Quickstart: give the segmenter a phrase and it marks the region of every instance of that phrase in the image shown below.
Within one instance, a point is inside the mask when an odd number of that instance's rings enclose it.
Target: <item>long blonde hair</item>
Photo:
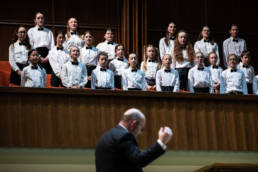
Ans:
[[[147,49],[149,48],[153,48],[155,53],[155,59],[153,60],[157,61],[158,65],[157,69],[160,69],[161,67],[161,63],[159,55],[159,51],[158,48],[154,47],[154,46],[150,44],[146,46],[144,46],[144,54],[143,67],[143,71],[144,73],[147,69],[147,59],[148,61],[147,53]]]

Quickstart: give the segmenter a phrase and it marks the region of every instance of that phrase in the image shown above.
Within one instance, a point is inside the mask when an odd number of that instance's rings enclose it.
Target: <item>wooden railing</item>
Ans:
[[[147,117],[145,133],[138,138],[139,143],[142,148],[146,148],[156,141],[158,130],[160,126],[168,125],[173,129],[174,135],[172,141],[168,144],[168,148],[176,150],[223,150],[246,151],[258,151],[258,96],[243,96],[176,93],[154,92],[128,91],[117,91],[95,90],[51,88],[47,89],[27,88],[14,88],[2,87],[0,90],[0,147],[50,147],[64,148],[68,147],[73,148],[94,148],[98,139],[103,133],[117,124],[125,110],[131,107],[139,108]]]

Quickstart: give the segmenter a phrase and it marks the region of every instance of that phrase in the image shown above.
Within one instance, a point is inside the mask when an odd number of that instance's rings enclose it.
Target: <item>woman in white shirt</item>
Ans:
[[[12,43],[9,47],[9,62],[12,69],[11,72],[10,79],[10,83],[17,85],[20,85],[21,79],[21,74],[23,69],[28,63],[28,51],[29,51],[31,47],[29,41],[29,39],[27,35],[26,30],[23,26],[20,26],[17,30],[15,34],[13,41],[12,39]]]
[[[166,54],[171,54],[174,46],[174,41],[176,37],[176,24],[174,22],[170,22],[167,27],[167,29],[166,36],[160,39],[159,44],[160,58],[164,58],[162,57]]]
[[[174,43],[174,49],[172,52],[172,58],[173,56],[172,64],[172,68],[176,69],[178,71],[180,83],[180,89],[186,91],[188,91],[188,72],[191,67],[193,67],[194,63],[194,50],[191,44],[187,33],[183,30],[182,30],[178,32],[176,39]]]
[[[210,28],[208,26],[204,26],[198,37],[198,39],[195,43],[194,47],[195,53],[200,52],[204,55],[204,64],[206,67],[210,65],[208,57],[208,54],[211,52],[215,52],[217,56],[217,64],[215,65],[219,65],[220,64],[219,49],[217,44],[211,36],[210,32]]]

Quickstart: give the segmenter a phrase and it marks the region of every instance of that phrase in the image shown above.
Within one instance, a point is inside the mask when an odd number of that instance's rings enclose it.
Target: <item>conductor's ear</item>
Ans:
[[[132,120],[129,124],[130,130],[133,130],[135,128],[137,121],[136,120]]]

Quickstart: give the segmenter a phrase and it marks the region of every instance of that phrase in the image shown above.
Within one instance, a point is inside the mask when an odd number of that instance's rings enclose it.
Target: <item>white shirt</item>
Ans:
[[[128,60],[124,57],[123,56],[123,61],[118,60],[118,57],[114,59],[109,63],[109,68],[114,74],[115,76],[119,75],[117,76],[122,76],[122,74],[124,71],[124,70],[128,68]]]
[[[99,66],[98,66],[92,71],[91,78],[91,89],[96,89],[96,87],[111,88],[113,91],[114,89],[114,75],[112,71],[108,69],[105,70],[107,71],[101,71],[101,67]]]
[[[174,40],[170,39],[169,38],[169,42],[168,47],[165,42],[165,37],[164,37],[160,39],[159,44],[160,58],[162,59],[165,54],[172,54],[172,50],[174,49]]]
[[[60,78],[61,71],[62,67],[70,58],[68,53],[67,50],[63,49],[65,50],[57,50],[57,47],[54,48],[50,50],[48,55],[47,57],[49,58],[49,62],[53,71],[56,76]]]
[[[213,84],[220,83],[222,71],[223,71],[221,67],[218,66],[218,68],[213,68],[212,64],[211,66],[210,64],[209,68],[211,72],[212,80]]]
[[[241,92],[246,95],[247,94],[248,94],[246,82],[245,76],[243,71],[239,69],[238,68],[236,72],[231,72],[231,68],[225,69],[222,73],[220,85],[220,93],[225,94],[223,93],[227,93],[231,91],[237,91]]]
[[[63,44],[64,48],[69,51],[72,46],[75,46],[80,49],[84,46],[85,42],[79,37],[78,33],[76,34],[70,35],[70,38],[68,38],[67,34],[65,35],[66,39],[66,40]]]
[[[239,41],[237,42],[233,41],[233,37],[231,37],[229,38],[225,40],[224,39],[223,46],[223,52],[224,66],[227,67],[227,61],[228,57],[230,54],[234,54],[238,56],[239,57],[240,57],[242,52],[245,50],[247,50],[247,48],[245,40],[240,38],[235,38]]]
[[[137,69],[136,70],[138,71],[133,72],[131,67],[130,67],[124,71],[122,75],[122,84],[123,90],[128,90],[128,88],[137,88],[143,90],[141,91],[146,91],[146,83],[145,79],[144,74],[141,70]]]
[[[219,53],[219,49],[217,44],[218,43],[214,42],[213,46],[209,40],[209,42],[205,42],[204,39],[202,39],[196,42],[195,43],[194,47],[195,53],[200,52],[207,58],[208,58],[208,54],[211,52],[215,52],[218,58],[216,65],[219,65],[220,63]]]
[[[237,69],[240,69],[244,72],[247,84],[248,83],[252,83],[253,82],[253,78],[255,75],[254,68],[250,65],[247,66],[249,67],[244,67],[242,62],[240,62],[237,67],[239,68]]]
[[[116,47],[117,43],[108,44],[108,41],[105,41],[100,43],[95,47],[98,49],[100,50],[98,51],[103,51],[107,53],[108,55],[108,59],[111,60],[115,58],[115,45]]]
[[[209,67],[203,67],[203,70],[199,70],[197,65],[195,66],[189,70],[188,77],[188,83],[190,92],[194,93],[194,87],[201,88],[209,87],[210,93],[213,93],[213,86],[211,73],[209,69]]]
[[[144,70],[144,62],[141,63],[141,69],[140,67],[141,71],[143,71],[145,74],[145,78],[151,79],[155,79],[156,77],[156,73],[158,69],[158,62],[154,61],[156,62],[149,62],[148,58],[147,60],[146,65],[146,70]]]
[[[171,66],[171,68],[190,68],[192,67],[190,62],[188,60],[187,54],[185,49],[184,51],[183,49],[182,53],[183,57],[183,61],[179,63],[179,62],[174,60],[174,57],[173,58]],[[174,56],[174,52],[172,52],[172,56]]]
[[[258,95],[258,75],[256,75],[255,77],[254,75],[253,82],[253,93],[254,95]]]
[[[32,65],[30,63],[30,65],[24,68],[21,75],[21,86],[24,87],[29,87],[44,88],[46,83],[46,73],[45,69],[40,67],[37,65],[36,69],[32,69]]]
[[[80,56],[78,60],[83,63],[87,65],[97,66],[97,56],[99,52],[99,50],[93,46],[90,48],[92,49],[88,48],[90,49],[86,49],[86,47],[81,48],[80,52]]]
[[[80,87],[84,87],[86,84],[88,80],[87,77],[87,70],[85,64],[78,62],[78,65],[73,65],[71,61],[69,61],[62,66],[61,77],[62,83],[65,87],[69,88],[75,85],[79,85]]]
[[[10,45],[9,50],[9,62],[13,70],[16,71],[21,70],[17,65],[17,64],[15,63],[26,64],[28,60],[28,51],[24,45],[19,45],[19,41],[17,41],[12,45]]]
[[[158,91],[162,91],[161,86],[172,86],[174,87],[173,92],[179,92],[180,84],[179,79],[179,75],[177,71],[171,68],[170,71],[171,72],[165,72],[165,68],[158,70],[156,76],[156,90]]]
[[[52,31],[44,27],[43,28],[42,32],[37,29],[40,27],[36,26],[34,27],[33,27],[28,30],[28,34],[30,42],[32,49],[34,49],[40,47],[45,47],[49,49],[49,50],[55,47],[54,43],[54,39]]]

